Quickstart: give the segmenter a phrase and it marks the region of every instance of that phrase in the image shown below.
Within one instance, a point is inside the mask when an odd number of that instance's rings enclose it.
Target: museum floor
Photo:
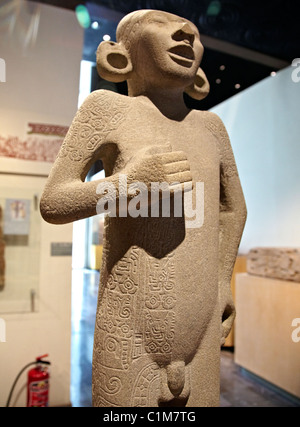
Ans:
[[[73,270],[72,299],[72,351],[71,374],[71,401],[73,407],[91,407],[91,370],[94,324],[97,300],[99,273],[91,270]],[[295,407],[299,405],[289,400],[283,395],[255,379],[237,366],[234,362],[234,356],[232,351],[227,350],[223,350],[221,356],[221,407]]]

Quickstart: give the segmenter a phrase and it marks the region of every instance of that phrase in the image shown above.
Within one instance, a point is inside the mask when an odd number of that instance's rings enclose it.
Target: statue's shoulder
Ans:
[[[228,135],[224,124],[222,120],[216,113],[209,111],[198,111],[199,117],[205,128],[213,134],[217,139],[228,138]]]
[[[101,110],[101,114],[106,111],[108,112],[113,109],[115,110],[119,108],[121,109],[124,108],[130,104],[130,100],[128,96],[122,95],[113,91],[101,89],[100,90],[96,90],[92,92],[87,96],[82,105],[81,109],[96,109],[96,111]]]
[[[222,121],[218,115],[217,114],[210,111],[200,110],[194,110],[200,119],[205,123],[214,123],[217,125],[222,123]]]
[[[129,97],[107,90],[96,90],[89,94],[80,107],[75,117],[74,123],[81,126],[84,124],[86,128],[90,127],[97,130],[97,132],[108,134],[109,132],[118,128],[122,122],[124,122],[127,116],[127,113],[130,107],[130,101]]]

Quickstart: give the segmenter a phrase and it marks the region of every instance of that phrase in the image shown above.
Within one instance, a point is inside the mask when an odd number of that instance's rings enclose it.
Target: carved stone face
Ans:
[[[192,23],[175,15],[169,13],[158,11],[152,11],[147,14],[147,18],[143,23],[143,27],[135,45],[137,62],[133,65],[135,69],[140,75],[141,71],[151,80],[155,77],[157,83],[166,77],[174,84],[179,79],[183,82],[193,80],[198,69],[203,55],[203,47],[200,41],[200,36],[197,27]]]

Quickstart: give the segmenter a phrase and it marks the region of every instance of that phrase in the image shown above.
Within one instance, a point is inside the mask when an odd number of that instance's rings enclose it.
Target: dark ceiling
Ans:
[[[208,77],[211,85],[211,94],[204,100],[198,103],[186,98],[187,103],[193,108],[208,109],[276,72],[292,63],[293,59],[300,57],[300,47],[299,0],[155,0],[99,0],[89,1],[63,0],[43,0],[39,2],[74,10],[78,4],[86,4],[90,12],[92,20],[99,23],[97,31],[90,28],[85,31],[85,38],[83,59],[94,60],[96,47],[101,40],[104,34],[111,34],[112,40],[119,17],[137,9],[155,9],[167,11],[184,17],[194,22],[197,26],[200,32],[205,50],[202,66]]]

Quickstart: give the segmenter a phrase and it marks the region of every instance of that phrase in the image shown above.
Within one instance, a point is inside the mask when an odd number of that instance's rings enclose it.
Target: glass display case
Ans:
[[[1,182],[0,189],[0,241],[0,313],[30,312],[38,310],[38,296],[40,265],[40,240],[41,218],[39,210],[40,186],[36,185],[32,177],[19,175],[1,174],[0,177]]]

